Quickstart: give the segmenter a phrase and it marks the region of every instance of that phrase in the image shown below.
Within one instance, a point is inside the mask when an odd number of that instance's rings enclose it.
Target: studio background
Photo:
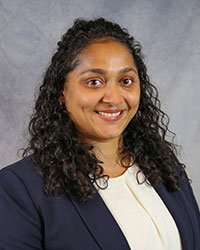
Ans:
[[[26,130],[32,110],[35,90],[40,84],[44,73],[56,48],[56,43],[72,24],[74,19],[78,17],[91,18],[102,16],[127,28],[134,37],[143,44],[143,52],[146,56],[145,60],[148,67],[148,72],[153,83],[159,90],[163,110],[170,116],[170,129],[176,133],[176,143],[182,146],[179,159],[186,164],[189,177],[193,180],[192,186],[198,202],[200,205],[200,169],[199,165],[200,159],[200,138],[199,134],[200,126],[200,7],[200,0],[122,0],[21,0],[0,0],[0,124],[0,169],[20,158],[20,154],[16,154],[19,148],[26,146],[27,138]]]

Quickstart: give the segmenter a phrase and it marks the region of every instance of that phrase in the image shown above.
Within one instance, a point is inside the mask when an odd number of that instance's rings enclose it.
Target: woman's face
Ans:
[[[138,73],[132,56],[125,46],[117,42],[109,40],[111,41],[94,43],[82,51],[78,59],[78,64],[73,71],[68,74],[68,78],[64,88],[63,95],[60,99],[65,104],[68,111],[79,132],[84,136],[85,140],[100,141],[109,140],[115,138],[119,138],[130,121],[136,113],[139,105],[140,95],[140,87]]]

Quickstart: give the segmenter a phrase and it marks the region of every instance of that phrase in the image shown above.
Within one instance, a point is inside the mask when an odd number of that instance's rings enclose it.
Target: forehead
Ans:
[[[116,67],[124,64],[124,66],[135,66],[134,60],[132,55],[128,48],[124,45],[114,40],[109,39],[109,40],[102,39],[89,45],[81,51],[77,59],[77,65],[80,66],[97,66],[100,64],[106,66],[113,64]]]

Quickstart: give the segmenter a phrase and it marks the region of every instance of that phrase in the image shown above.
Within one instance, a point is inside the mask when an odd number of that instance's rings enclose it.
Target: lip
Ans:
[[[119,110],[98,110],[95,112],[99,112],[110,113],[116,113],[125,111],[122,109],[117,109]]]
[[[112,122],[117,121],[124,115],[125,111],[126,110],[99,110],[94,113],[101,119],[105,121],[108,121]],[[121,112],[118,116],[110,116],[110,117],[99,114],[98,112],[111,113],[109,114]]]

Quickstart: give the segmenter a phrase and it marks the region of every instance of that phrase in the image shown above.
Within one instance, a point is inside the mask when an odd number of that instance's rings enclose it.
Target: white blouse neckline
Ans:
[[[131,249],[150,250],[158,249],[163,250],[169,249],[172,250],[180,250],[181,248],[180,237],[175,223],[171,215],[161,199],[153,187],[149,185],[145,182],[141,184],[137,183],[136,175],[139,170],[138,166],[134,164],[127,169],[122,175],[113,178],[109,178],[107,182],[108,186],[104,189],[97,188],[97,190],[120,227],[128,241]],[[141,171],[138,175],[139,182],[143,182],[145,177]],[[97,183],[104,188],[105,181],[101,182],[100,178]]]

